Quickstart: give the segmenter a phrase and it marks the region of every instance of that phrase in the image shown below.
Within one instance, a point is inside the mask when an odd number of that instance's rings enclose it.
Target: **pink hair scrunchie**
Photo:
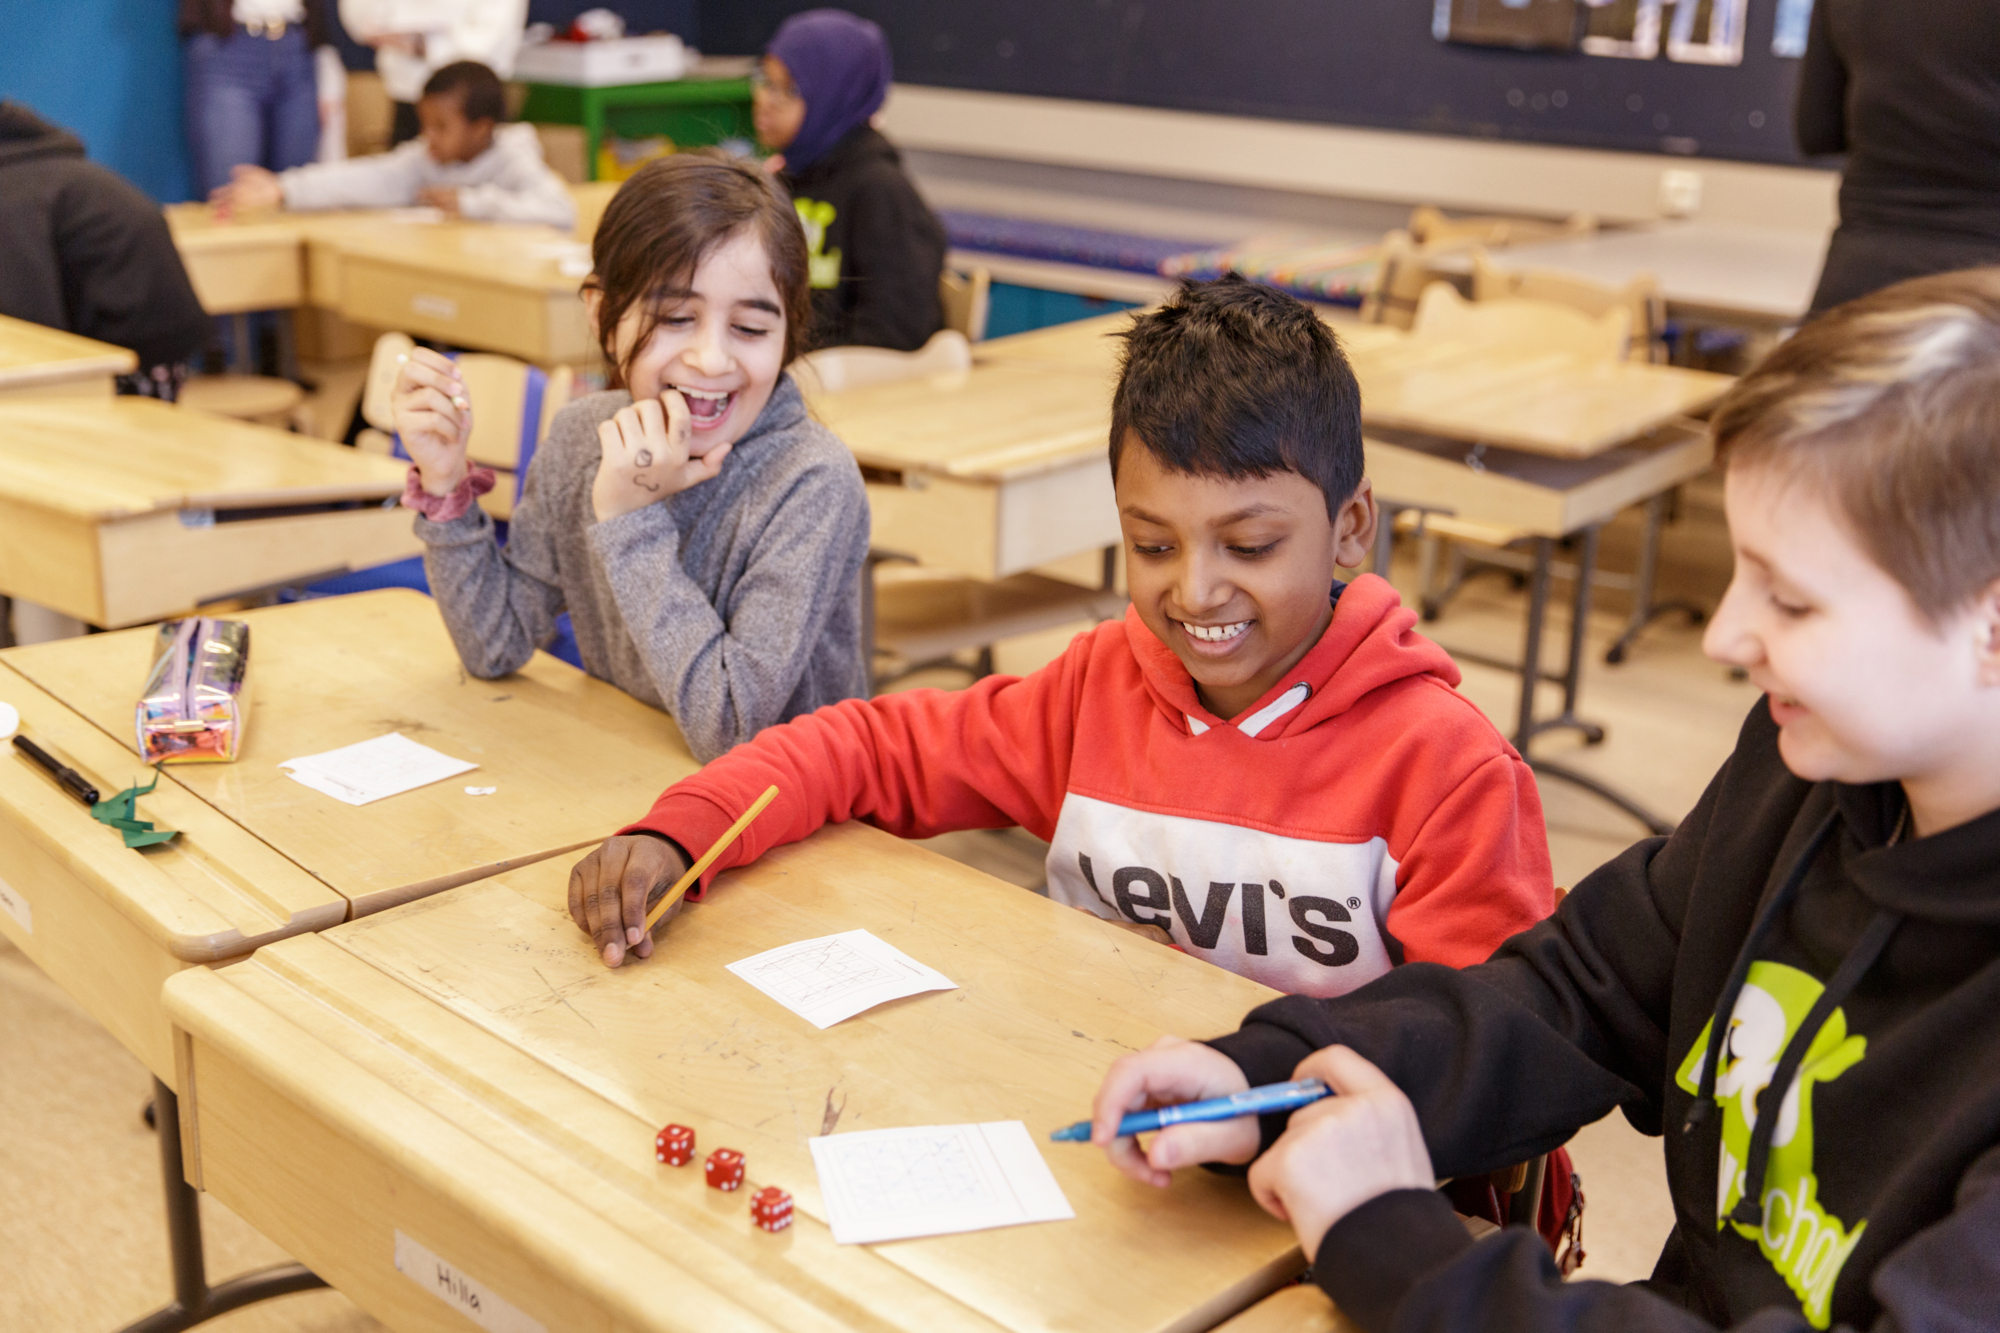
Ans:
[[[409,470],[401,504],[416,511],[433,522],[448,522],[461,516],[473,507],[479,497],[491,491],[497,482],[494,469],[482,466],[474,467],[458,487],[445,496],[432,495],[423,489],[418,468],[413,465]]]

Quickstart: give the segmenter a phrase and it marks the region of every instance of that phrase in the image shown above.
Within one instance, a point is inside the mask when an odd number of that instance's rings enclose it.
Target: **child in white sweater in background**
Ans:
[[[247,165],[235,167],[232,182],[212,193],[211,202],[229,211],[279,207],[306,210],[427,205],[472,220],[541,223],[567,230],[575,224],[575,204],[563,180],[545,163],[535,131],[527,124],[504,124],[504,85],[490,68],[469,60],[444,66],[431,76],[417,105],[422,135],[386,153],[339,162],[310,165],[278,173]]]

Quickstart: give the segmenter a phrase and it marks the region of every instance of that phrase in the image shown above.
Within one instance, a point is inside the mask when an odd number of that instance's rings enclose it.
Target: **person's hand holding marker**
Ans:
[[[692,415],[683,395],[669,387],[656,398],[638,399],[598,426],[602,456],[592,489],[592,509],[600,523],[643,507],[716,477],[732,446],[726,442],[694,454]]]
[[[473,421],[470,401],[456,364],[442,354],[417,346],[403,356],[391,402],[396,430],[405,451],[418,469],[420,485],[428,495],[449,496],[463,483],[469,471],[467,451]]]

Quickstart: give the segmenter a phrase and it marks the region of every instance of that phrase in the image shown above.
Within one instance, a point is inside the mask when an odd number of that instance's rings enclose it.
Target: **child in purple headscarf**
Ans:
[[[878,25],[837,9],[816,9],[787,18],[768,46],[755,82],[754,119],[759,140],[780,156],[781,178],[790,191],[810,244],[815,346],[864,345],[911,351],[921,347],[943,324],[937,289],[946,249],[946,233],[905,176],[897,151],[868,123],[885,98],[892,76],[887,41]]]

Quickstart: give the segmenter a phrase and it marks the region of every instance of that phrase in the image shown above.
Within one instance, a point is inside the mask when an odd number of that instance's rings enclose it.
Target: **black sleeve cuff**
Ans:
[[[1346,1316],[1369,1333],[1392,1328],[1398,1306],[1418,1280],[1449,1262],[1474,1243],[1446,1199],[1433,1189],[1401,1189],[1375,1197],[1349,1213],[1331,1227],[1321,1241],[1311,1276]]]
[[[1297,1065],[1315,1049],[1291,1031],[1270,1024],[1249,1022],[1236,1032],[1205,1042],[1238,1064],[1251,1088],[1292,1081]],[[1290,1112],[1259,1115],[1260,1135],[1259,1154],[1268,1149],[1286,1129]],[[1247,1167],[1212,1163],[1208,1168],[1223,1174],[1240,1175],[1247,1173]]]

